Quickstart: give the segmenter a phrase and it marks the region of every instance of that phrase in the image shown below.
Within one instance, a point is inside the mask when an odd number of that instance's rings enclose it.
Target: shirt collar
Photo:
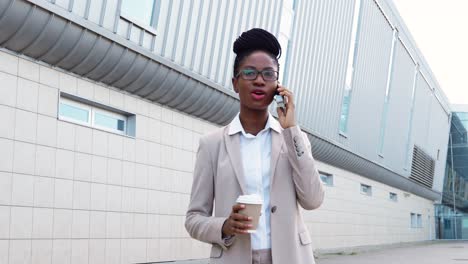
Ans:
[[[245,136],[247,135],[240,121],[240,113],[238,113],[234,119],[233,119],[229,125],[229,130],[228,135],[233,135],[240,132]],[[269,113],[268,119],[266,124],[263,130],[268,129],[270,128],[279,133],[281,133],[282,128],[278,121]]]

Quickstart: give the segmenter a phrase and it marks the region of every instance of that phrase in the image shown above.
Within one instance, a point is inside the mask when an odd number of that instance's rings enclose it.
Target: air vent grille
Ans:
[[[411,171],[410,179],[427,187],[432,189],[433,183],[435,164],[435,160],[421,149],[418,146],[414,146]]]

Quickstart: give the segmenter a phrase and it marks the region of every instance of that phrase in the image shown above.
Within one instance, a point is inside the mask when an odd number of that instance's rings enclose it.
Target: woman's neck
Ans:
[[[267,110],[261,111],[254,111],[247,109],[242,109],[241,107],[240,114],[240,121],[246,133],[249,133],[253,135],[257,135],[260,131],[264,129],[269,116],[269,115]]]

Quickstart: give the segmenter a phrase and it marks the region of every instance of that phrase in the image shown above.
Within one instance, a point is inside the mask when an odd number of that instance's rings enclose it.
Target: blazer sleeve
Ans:
[[[227,241],[222,238],[222,227],[226,219],[225,217],[212,217],[214,196],[215,191],[214,187],[214,179],[213,160],[211,159],[209,150],[205,142],[206,138],[205,137],[200,140],[194,172],[194,176],[192,185],[190,203],[186,214],[185,227],[191,237],[204,242],[218,245],[225,249],[232,244],[232,241]]]
[[[283,130],[283,135],[288,151],[288,158],[293,170],[292,175],[298,202],[304,209],[309,210],[316,209],[322,204],[324,197],[324,188],[319,176],[311,150],[311,145],[305,133],[300,130],[299,126],[295,126]]]

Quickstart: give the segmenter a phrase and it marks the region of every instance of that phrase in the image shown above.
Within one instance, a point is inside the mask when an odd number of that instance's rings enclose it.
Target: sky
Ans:
[[[392,0],[414,39],[418,47],[424,56],[441,87],[451,104],[468,104],[468,32],[467,28],[468,24],[468,0]]]

